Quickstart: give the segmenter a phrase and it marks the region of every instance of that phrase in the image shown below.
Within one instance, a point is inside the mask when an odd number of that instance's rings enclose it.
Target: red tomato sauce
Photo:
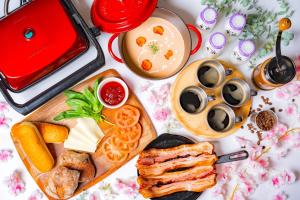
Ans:
[[[120,83],[116,82],[112,81],[114,82],[109,82],[105,84],[102,88],[100,92],[100,95],[103,101],[108,104],[113,106],[118,104],[122,102],[125,97],[125,91],[123,87]]]

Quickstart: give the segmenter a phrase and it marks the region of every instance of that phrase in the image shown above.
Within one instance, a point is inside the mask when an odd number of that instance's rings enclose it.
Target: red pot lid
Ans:
[[[91,13],[91,17],[93,22],[95,26],[101,29],[102,31],[111,33],[124,32],[131,30],[135,28],[141,24],[151,16],[157,4],[157,0],[95,0],[92,7]]]

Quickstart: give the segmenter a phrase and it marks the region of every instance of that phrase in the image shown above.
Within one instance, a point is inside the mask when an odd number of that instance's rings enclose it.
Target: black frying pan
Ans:
[[[165,134],[161,135],[150,143],[145,149],[146,150],[152,148],[157,148],[162,149],[175,147],[184,144],[191,144],[195,143],[195,142],[183,136],[171,134]],[[201,194],[201,192],[179,192],[161,197],[156,198],[152,198],[152,200],[196,200]],[[224,155],[218,157],[218,162],[217,160],[216,164],[220,164],[230,162],[242,160],[247,159],[249,155],[247,151],[243,150],[238,152],[233,153]]]

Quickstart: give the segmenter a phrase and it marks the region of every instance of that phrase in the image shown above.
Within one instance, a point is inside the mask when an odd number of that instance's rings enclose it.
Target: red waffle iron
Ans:
[[[102,50],[96,39],[100,32],[97,28],[89,28],[85,23],[70,0],[33,0],[20,7],[11,13],[7,14],[9,0],[5,0],[5,4],[4,17],[0,19],[0,88],[3,95],[7,101],[15,110],[24,115],[31,112],[59,93],[77,83],[103,66],[105,62]],[[81,67],[76,71],[27,101],[21,104],[16,102],[10,93],[20,93],[30,89],[39,82],[49,76],[55,76],[57,72],[86,53],[91,46],[95,47],[97,51],[97,57],[86,65]]]

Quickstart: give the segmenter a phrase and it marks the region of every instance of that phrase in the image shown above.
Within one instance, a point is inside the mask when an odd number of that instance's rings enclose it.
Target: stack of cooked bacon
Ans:
[[[188,144],[166,149],[150,149],[142,152],[137,162],[137,166],[139,173],[138,182],[140,186],[140,193],[146,198],[152,198],[159,197],[178,192],[184,191],[201,192],[208,188],[213,187],[216,183],[216,173],[214,165],[217,160],[217,157],[214,152],[214,147],[211,143],[205,142],[194,144]]]

